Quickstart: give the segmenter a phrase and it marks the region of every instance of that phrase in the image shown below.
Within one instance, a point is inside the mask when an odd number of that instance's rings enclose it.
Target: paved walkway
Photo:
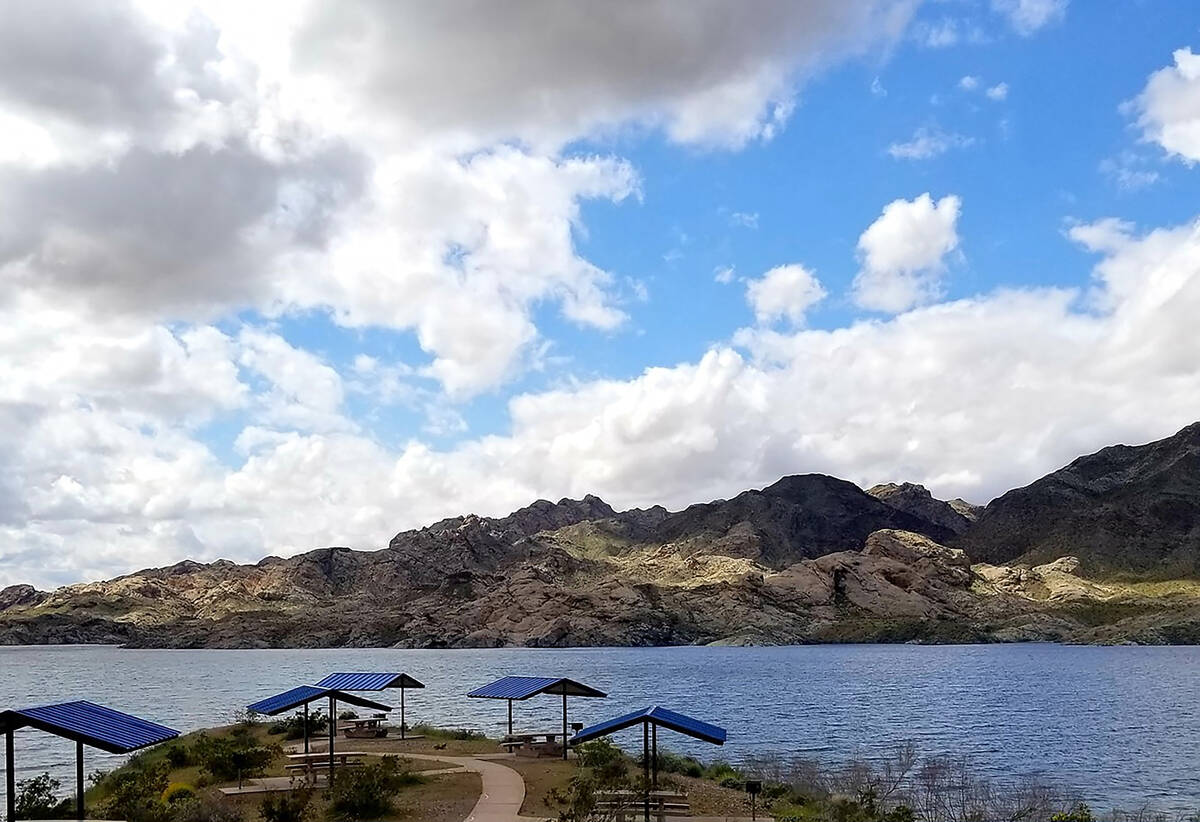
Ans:
[[[541,819],[538,817],[520,817],[520,809],[525,797],[525,786],[523,778],[517,771],[498,762],[480,758],[437,755],[404,754],[407,758],[446,761],[481,775],[482,785],[481,796],[464,822],[516,822],[520,820]]]

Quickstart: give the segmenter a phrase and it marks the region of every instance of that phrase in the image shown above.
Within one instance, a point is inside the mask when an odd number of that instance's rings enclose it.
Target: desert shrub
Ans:
[[[921,756],[912,743],[904,743],[880,760],[853,759],[832,765],[801,757],[760,756],[746,759],[741,768],[744,774],[763,781],[762,799],[774,817],[802,822],[1013,822],[1044,822],[1061,813],[1070,813],[1075,805],[1061,788],[1032,778],[1018,779],[1003,783],[993,782],[981,775],[965,757]],[[1082,817],[1063,816],[1060,822],[1092,822]]]
[[[217,797],[203,796],[180,803],[172,807],[170,822],[243,822],[243,815],[239,807],[231,802]]]
[[[606,737],[603,737],[581,744],[575,748],[580,766],[590,768],[602,768],[622,759],[623,755],[619,748]]]
[[[304,822],[308,817],[308,812],[312,794],[308,788],[298,788],[288,792],[268,796],[261,803],[259,807],[259,815],[263,822]]]
[[[178,803],[187,801],[196,797],[197,793],[194,787],[186,783],[170,783],[166,789],[162,793],[161,800],[164,804],[171,805]]]
[[[347,768],[337,771],[325,795],[328,803],[328,814],[331,819],[348,821],[370,819],[393,813],[395,798],[402,788],[420,781],[419,777],[401,768],[397,757],[387,756],[378,763],[355,768]]]
[[[409,727],[413,733],[420,734],[428,738],[446,739],[460,741],[473,741],[486,740],[486,735],[474,729],[455,729],[441,728],[426,724],[416,724]]]
[[[187,767],[194,764],[193,758],[191,752],[187,746],[179,742],[171,742],[164,750],[164,755],[166,760],[173,769],[177,769]]]
[[[1094,817],[1088,805],[1083,803],[1078,803],[1067,810],[1059,812],[1051,815],[1050,822],[1094,822]]]
[[[305,718],[303,713],[298,713],[291,716],[272,722],[267,728],[268,733],[274,735],[282,735],[287,740],[303,739],[304,735]],[[311,738],[325,733],[328,727],[328,717],[322,710],[311,711],[308,717],[308,734]]]
[[[731,781],[740,784],[743,778],[742,774],[729,763],[722,760],[716,760],[703,770],[703,777],[723,785],[726,781]]]
[[[704,767],[698,760],[693,757],[678,754],[668,751],[662,751],[658,752],[657,767],[660,773],[674,773],[697,778],[704,776]]]
[[[562,822],[590,822],[620,818],[637,804],[636,794],[646,785],[642,777],[631,778],[624,766],[624,759],[607,761],[598,768],[582,768],[563,789],[555,788],[550,790],[546,798],[549,805],[559,808],[558,819]],[[624,802],[618,797],[616,807],[597,808],[597,794],[603,791],[611,796],[626,797]]]
[[[38,819],[62,816],[74,810],[74,802],[70,799],[59,799],[57,794],[62,784],[47,773],[43,773],[30,779],[17,781],[14,805],[15,819]]]
[[[358,719],[357,713],[351,710],[347,710],[340,713],[338,718],[342,720],[351,720]]]
[[[103,781],[105,797],[100,807],[102,815],[107,818],[123,819],[129,822],[161,822],[169,818],[170,814],[161,799],[168,786],[168,775],[170,767],[165,760],[151,762],[142,757],[134,756],[124,767],[109,774]]]
[[[235,732],[223,737],[213,737],[203,734],[198,736],[192,746],[192,754],[204,772],[217,781],[241,780],[262,775],[268,765],[280,752],[279,747],[259,745],[250,733],[240,734]]]

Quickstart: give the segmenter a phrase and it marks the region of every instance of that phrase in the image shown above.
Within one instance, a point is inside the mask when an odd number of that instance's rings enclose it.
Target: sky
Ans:
[[[141,2],[0,3],[0,585],[27,582],[45,588],[191,559],[249,561],[331,545],[379,549],[397,532],[458,514],[502,515],[534,500],[597,494],[617,508],[707,502],[796,473],[823,472],[859,483],[918,481],[939,497],[985,502],[1098,448],[1166,437],[1200,416],[1200,7],[1175,0],[776,0],[427,2]]]

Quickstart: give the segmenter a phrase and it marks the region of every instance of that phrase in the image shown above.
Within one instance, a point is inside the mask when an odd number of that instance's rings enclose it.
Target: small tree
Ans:
[[[14,801],[15,819],[34,819],[58,816],[74,809],[74,803],[68,799],[61,800],[56,796],[62,784],[45,772],[35,777],[18,782]]]
[[[217,781],[231,781],[236,779],[240,786],[244,779],[262,775],[266,768],[281,751],[277,746],[258,745],[252,734],[235,732],[226,736],[214,738],[202,733],[193,744],[192,750],[195,760],[200,764],[203,771]]]
[[[372,819],[393,813],[395,797],[403,787],[418,783],[420,778],[401,768],[398,759],[393,756],[386,756],[377,764],[337,771],[326,794],[328,802],[328,813],[331,819],[347,821]]]

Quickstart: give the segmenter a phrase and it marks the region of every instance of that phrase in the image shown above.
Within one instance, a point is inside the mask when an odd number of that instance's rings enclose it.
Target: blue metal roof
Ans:
[[[332,673],[317,683],[317,687],[354,691],[376,691],[392,688],[425,688],[424,684],[404,673]]]
[[[389,706],[351,694],[339,690],[309,685],[303,685],[259,701],[246,707],[250,712],[273,716],[314,701],[332,696],[339,702],[347,703],[359,707],[369,708],[386,712],[393,709]]]
[[[179,731],[87,701],[75,701],[25,709],[4,711],[0,715],[0,732],[25,727],[34,727],[49,733],[80,742],[111,753],[123,754],[156,744],[179,736]]]
[[[610,734],[637,724],[648,723],[669,729],[713,744],[722,745],[726,741],[727,733],[725,729],[671,710],[657,706],[648,708],[605,721],[581,730],[569,740],[572,745]]]
[[[606,697],[605,693],[573,680],[562,678],[515,676],[506,676],[469,693],[467,697],[523,700],[542,693],[589,697]]]

